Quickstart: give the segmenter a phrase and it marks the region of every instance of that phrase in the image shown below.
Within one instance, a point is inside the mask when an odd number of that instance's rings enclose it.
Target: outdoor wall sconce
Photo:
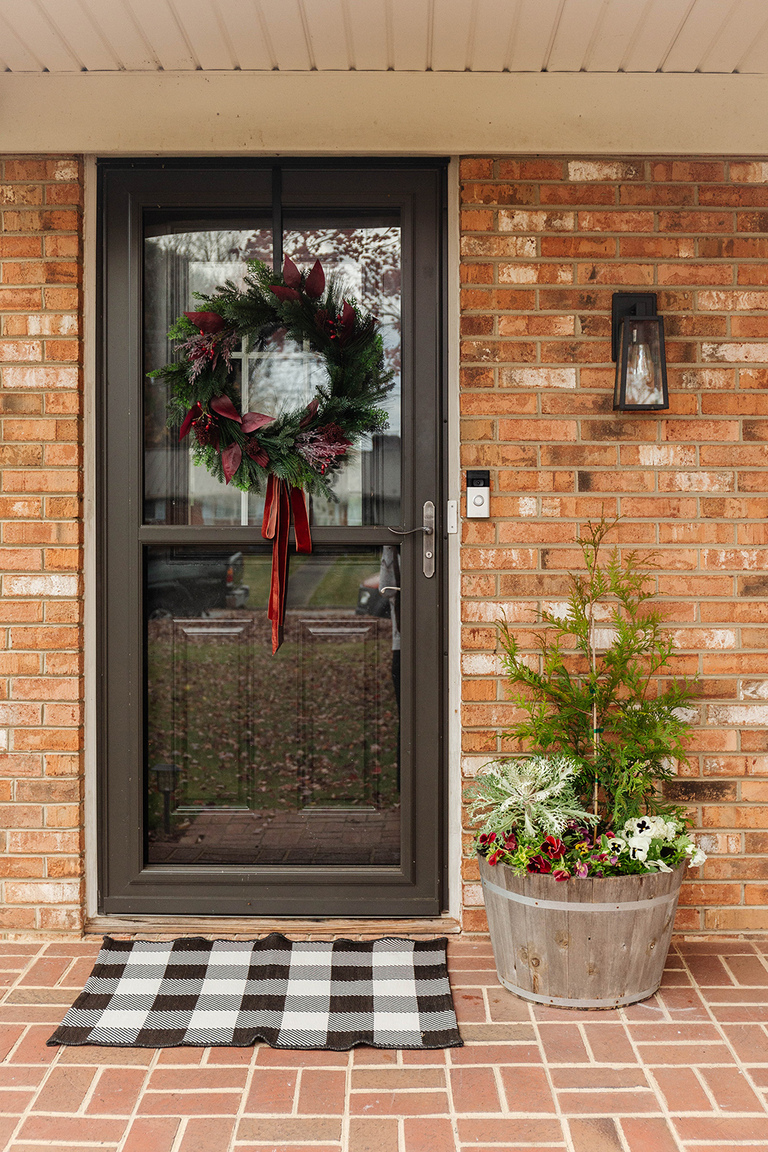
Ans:
[[[613,409],[628,411],[661,410],[669,408],[665,353],[663,318],[657,315],[657,299],[655,293],[641,293],[619,292],[612,296],[612,357],[616,364]]]

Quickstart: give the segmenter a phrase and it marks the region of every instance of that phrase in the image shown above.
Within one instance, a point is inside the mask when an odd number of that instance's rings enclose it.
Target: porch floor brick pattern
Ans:
[[[649,1001],[619,1010],[585,1013],[528,1005],[498,986],[488,937],[449,940],[449,971],[465,1047],[430,1051],[394,1051],[359,1048],[349,1052],[275,1050],[264,1044],[252,1048],[50,1048],[46,1040],[82,987],[100,946],[90,942],[0,943],[0,1149],[4,1152],[83,1152],[94,1147],[112,1152],[323,1152],[546,1152],[743,1152],[768,1149],[768,940],[674,942],[660,993]]]

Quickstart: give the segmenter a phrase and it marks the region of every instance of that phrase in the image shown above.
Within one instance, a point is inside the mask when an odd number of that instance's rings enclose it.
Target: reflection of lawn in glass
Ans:
[[[301,572],[305,565],[320,565],[324,568],[330,565],[311,595],[307,606],[315,609],[339,607],[353,607],[357,604],[359,587],[364,580],[378,573],[378,555],[355,556],[343,555],[335,558],[320,554],[315,557],[291,554],[290,561],[289,578]],[[250,588],[248,603],[249,608],[261,608],[267,605],[271,574],[271,556],[245,555],[244,561],[243,583]]]
[[[247,606],[253,609],[266,608],[268,601],[271,576],[271,553],[262,555],[244,554],[243,579],[244,584],[249,587],[249,595]],[[291,555],[290,562],[290,573],[299,570],[303,564],[307,561],[308,557]]]
[[[322,702],[313,754],[311,789],[300,795],[297,732],[298,644],[287,641],[276,658],[258,644],[253,646],[254,700],[250,699],[246,675],[237,687],[231,646],[215,641],[190,644],[186,654],[188,681],[176,687],[188,698],[186,735],[172,732],[173,673],[170,622],[151,622],[148,648],[149,704],[149,764],[174,761],[174,752],[184,782],[175,803],[220,807],[247,805],[256,809],[296,811],[304,805],[371,804],[373,784],[378,783],[383,808],[396,802],[396,768],[397,710],[389,677],[387,624],[378,622],[381,663],[377,684],[380,699],[376,715],[367,716],[369,781],[367,788],[356,767],[360,759],[359,723],[349,724],[368,703],[360,698],[360,677],[354,671],[361,654],[358,644],[330,643],[314,655],[311,685],[322,684]],[[370,562],[346,560],[328,572],[332,587],[357,589],[360,573],[370,574]],[[162,822],[154,776],[150,771],[150,824],[159,832]],[[181,813],[175,822],[189,819]]]
[[[337,607],[354,607],[357,603],[360,584],[370,576],[378,573],[378,564],[369,557],[361,558],[345,556],[338,558],[323,579],[310,599],[310,606],[314,608]]]

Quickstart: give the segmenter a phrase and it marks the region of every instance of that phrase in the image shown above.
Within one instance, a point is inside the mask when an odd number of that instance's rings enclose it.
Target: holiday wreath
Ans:
[[[180,358],[149,374],[170,384],[170,424],[180,425],[179,440],[193,434],[193,460],[220,479],[246,491],[261,491],[266,480],[266,501],[261,535],[273,541],[273,562],[268,614],[272,622],[273,653],[280,647],[285,610],[289,526],[293,514],[297,551],[312,551],[305,492],[317,492],[335,499],[329,480],[340,469],[360,436],[386,428],[387,412],[379,406],[393,386],[392,373],[386,368],[378,321],[344,296],[340,281],[326,276],[318,260],[307,274],[286,257],[281,276],[259,261],[249,262],[243,291],[228,280],[211,296],[197,295],[204,310],[184,313],[169,331]],[[239,411],[240,397],[232,354],[242,342],[246,349],[262,347],[281,328],[288,337],[322,356],[327,377],[307,406],[275,415]]]

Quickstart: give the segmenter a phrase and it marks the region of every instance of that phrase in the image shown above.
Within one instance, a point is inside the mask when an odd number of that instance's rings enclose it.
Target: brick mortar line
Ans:
[[[672,1116],[663,1095],[659,1090],[650,1068],[646,1064],[642,1056],[642,1052],[632,1034],[631,1026],[634,1022],[627,1018],[625,1009],[621,1009],[620,1014],[626,1038],[635,1055],[638,1066],[655,1086],[655,1092],[660,1111],[665,1120],[671,1137],[681,1152],[686,1152],[672,1123]],[[662,997],[661,1006],[665,1022],[673,1022],[668,1008]],[[627,1152],[633,1152],[629,1146],[621,1124],[619,1124],[620,1137],[624,1144]],[[690,972],[689,977],[696,988],[696,984]]]
[[[149,1062],[145,1067],[145,1073],[141,1084],[137,1093],[133,1108],[126,1120],[126,1125],[124,1133],[118,1142],[115,1152],[122,1152],[128,1140],[133,1122],[138,1116],[139,1108],[144,1095],[144,1091],[148,1080],[158,1063],[161,1049],[156,1049],[152,1057]],[[101,1076],[97,1077],[100,1081]],[[135,1067],[134,1064],[129,1067]]]
[[[450,1059],[450,1049],[443,1049],[443,1066],[446,1088],[445,1088],[447,1104],[446,1114],[450,1123],[452,1135],[456,1152],[460,1149],[460,1141],[458,1125],[458,1114],[456,1108],[453,1091],[453,1084],[451,1072],[453,1066]],[[400,1125],[402,1133],[402,1142],[400,1152],[410,1152],[405,1146],[405,1121],[403,1120]],[[499,1096],[500,1104],[503,1098]]]
[[[351,1119],[351,1081],[354,1068],[354,1054],[357,1049],[351,1049],[347,1054],[347,1062],[344,1070],[345,1074],[343,1101],[343,1109],[341,1119],[340,1144],[341,1152],[348,1152],[350,1141]]]
[[[547,1081],[554,1107],[554,1113],[559,1121],[564,1143],[568,1152],[578,1152],[574,1145],[570,1130],[556,1093],[555,1088],[540,1029],[540,1024],[544,1021],[539,1021],[532,1005],[528,1002],[529,1019],[533,1028],[535,1040],[538,1046],[541,1059],[541,1064]]]
[[[98,1065],[96,1070],[86,1091],[78,1109],[73,1115],[79,1115],[85,1118],[87,1115],[87,1109],[91,1102],[95,1094],[97,1087],[101,1080],[106,1070],[106,1066]],[[45,1115],[47,1113],[37,1113]],[[92,1113],[90,1118],[94,1118]],[[104,1116],[107,1118],[108,1114]]]

